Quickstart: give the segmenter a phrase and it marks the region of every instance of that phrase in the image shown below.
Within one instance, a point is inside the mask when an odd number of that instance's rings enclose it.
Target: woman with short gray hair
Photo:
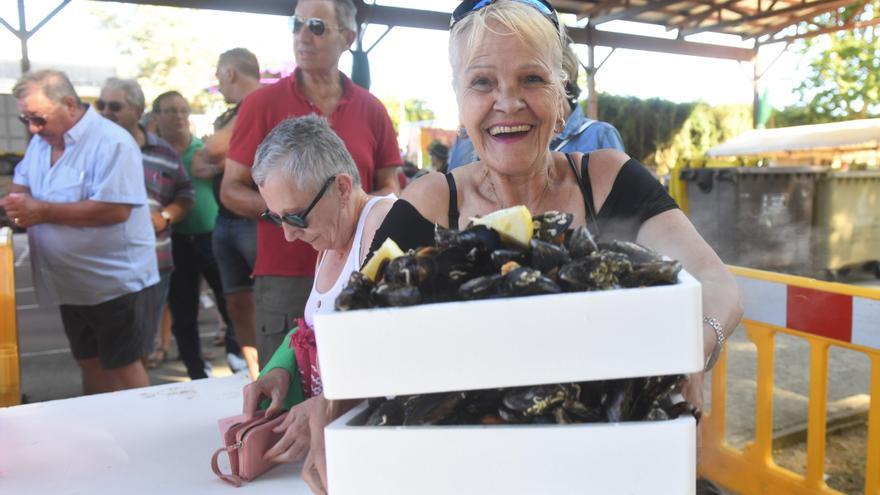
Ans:
[[[271,404],[265,413],[270,416],[283,409],[291,408],[283,424],[287,431],[281,440],[266,453],[266,458],[275,462],[291,462],[304,457],[310,445],[309,418],[311,413],[324,407],[316,362],[301,362],[301,349],[315,356],[312,322],[314,314],[333,311],[335,300],[353,271],[358,271],[367,254],[375,232],[396,199],[393,195],[378,197],[368,195],[361,187],[357,168],[345,146],[323,117],[312,115],[283,121],[270,132],[257,149],[251,175],[268,207],[261,216],[282,228],[287,242],[305,241],[319,252],[313,286],[305,308],[304,317],[288,335],[263,370],[259,379],[244,388],[244,413],[250,416],[255,413],[261,397],[271,398]],[[307,461],[303,478],[309,481],[306,471],[310,465]],[[303,396],[310,398],[299,404]]]

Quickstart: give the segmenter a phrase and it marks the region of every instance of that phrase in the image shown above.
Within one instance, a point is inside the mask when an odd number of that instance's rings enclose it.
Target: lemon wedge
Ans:
[[[484,225],[498,232],[504,242],[510,242],[527,247],[533,235],[534,229],[531,214],[526,206],[519,205],[494,212],[478,218],[470,218],[475,225]]]
[[[360,270],[366,277],[375,282],[377,278],[379,270],[385,260],[389,261],[405,254],[393,239],[387,238],[365,266]]]

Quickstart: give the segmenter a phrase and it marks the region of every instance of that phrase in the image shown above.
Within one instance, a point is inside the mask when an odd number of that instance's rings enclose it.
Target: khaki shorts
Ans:
[[[295,323],[295,318],[303,318],[305,306],[311,291],[313,281],[312,277],[295,277],[259,276],[255,278],[254,292],[256,312],[256,337],[260,369],[264,367]]]

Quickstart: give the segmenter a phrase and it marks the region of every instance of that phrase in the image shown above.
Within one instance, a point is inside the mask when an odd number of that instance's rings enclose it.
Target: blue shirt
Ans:
[[[552,151],[571,152],[588,152],[600,149],[612,148],[624,151],[621,136],[614,126],[605,122],[588,119],[584,114],[580,105],[576,105],[574,110],[566,121],[563,131],[553,138],[549,147]],[[477,161],[479,158],[474,151],[473,145],[470,139],[466,137],[459,137],[453,145],[450,155],[448,170]]]
[[[87,200],[134,205],[128,219],[117,224],[93,227],[83,227],[46,223],[27,228],[35,285],[41,304],[95,305],[155,284],[159,281],[155,251],[155,238],[148,208],[141,153],[132,136],[120,126],[102,117],[90,107],[80,120],[64,134],[65,150],[55,164],[51,166],[51,145],[37,135],[32,138],[23,160],[16,168],[13,183],[28,187],[34,199],[54,203],[73,203]]]

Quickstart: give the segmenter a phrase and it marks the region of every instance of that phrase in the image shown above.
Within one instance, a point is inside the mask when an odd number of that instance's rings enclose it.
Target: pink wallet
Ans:
[[[211,466],[215,474],[223,480],[237,487],[242,485],[242,481],[251,481],[277,464],[263,459],[263,455],[283,436],[283,432],[277,433],[272,429],[281,424],[286,414],[281,413],[273,418],[266,418],[261,410],[250,420],[244,420],[243,415],[222,419],[218,421],[225,445],[214,453],[211,460]],[[227,474],[222,472],[218,463],[219,455],[224,452],[228,454],[231,469],[231,473]]]

